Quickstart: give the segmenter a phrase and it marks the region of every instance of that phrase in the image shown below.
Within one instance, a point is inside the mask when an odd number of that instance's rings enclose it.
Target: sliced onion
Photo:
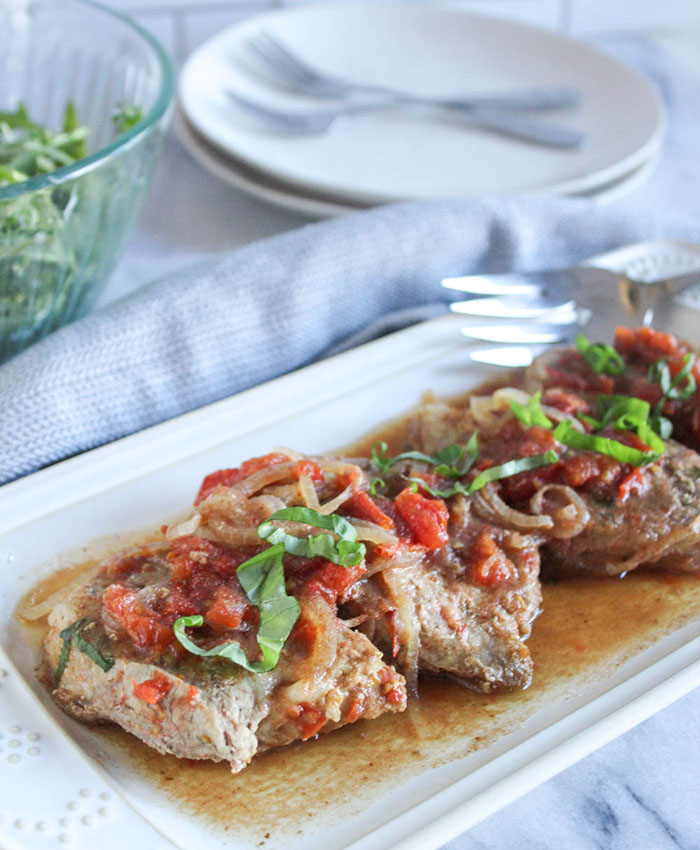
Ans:
[[[354,488],[352,484],[346,487],[343,491],[331,500],[320,506],[317,511],[323,515],[328,515],[335,512],[343,503],[350,499],[354,492]]]
[[[18,608],[18,613],[25,621],[34,621],[40,619],[49,614],[52,610],[66,599],[76,589],[91,579],[99,569],[99,565],[82,572],[43,600],[37,603],[25,603]]]
[[[590,520],[590,512],[584,501],[574,489],[566,485],[554,484],[546,484],[538,489],[530,501],[530,507],[533,512],[545,516],[550,516],[553,522],[550,535],[558,539],[567,539],[577,535],[583,530]],[[544,500],[546,495],[553,493],[559,497],[560,507],[545,512]]]
[[[358,540],[368,541],[379,544],[390,545],[396,545],[398,542],[398,537],[389,531],[374,523],[364,522],[349,518],[349,520],[357,532]]]
[[[234,547],[237,546],[257,546],[261,545],[261,540],[257,533],[257,525],[248,527],[243,527],[232,524],[226,520],[216,517],[212,517],[207,522],[206,527],[203,531],[202,536],[217,542],[222,542]]]
[[[283,454],[287,456],[290,461],[296,461],[304,459],[304,455],[288,447],[281,446],[283,447],[275,447],[270,451],[276,454]]]
[[[417,694],[420,645],[420,626],[417,615],[415,603],[411,595],[406,591],[405,580],[403,580],[401,566],[383,571],[382,578],[394,602],[396,611],[396,619],[400,628],[399,638],[401,647],[399,659],[401,663],[401,671],[406,680],[408,692],[412,694]]]
[[[299,478],[299,490],[305,505],[314,510],[319,511],[320,505],[314,484],[309,475],[305,474],[301,474]]]
[[[267,519],[271,514],[286,507],[286,503],[282,499],[275,495],[266,493],[253,497],[249,500],[251,506],[259,507],[264,514],[263,519]]]
[[[532,532],[551,529],[555,523],[550,515],[539,515],[535,516],[518,511],[508,506],[498,495],[492,484],[488,484],[474,494],[474,509],[481,517],[487,519],[502,528],[510,528],[522,531]]]
[[[294,464],[290,463],[280,463],[265,468],[253,473],[230,487],[229,491],[235,495],[244,497],[252,495],[267,486],[278,481],[286,479],[290,477]]]
[[[165,539],[170,540],[182,536],[194,534],[201,525],[202,519],[200,512],[195,512],[191,517],[186,520],[175,525],[169,526],[165,534]]]

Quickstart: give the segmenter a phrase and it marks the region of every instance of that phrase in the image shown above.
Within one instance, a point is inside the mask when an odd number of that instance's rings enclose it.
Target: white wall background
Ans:
[[[694,45],[700,45],[700,0],[452,0],[453,5],[486,13],[501,15],[566,32],[579,37],[609,31],[639,29],[652,30],[662,38],[666,29],[677,37],[679,32],[686,32]],[[171,52],[179,62],[200,43],[219,30],[249,15],[270,9],[299,4],[309,0],[105,0],[110,4],[131,14],[155,34]],[[320,0],[327,3],[335,0]]]

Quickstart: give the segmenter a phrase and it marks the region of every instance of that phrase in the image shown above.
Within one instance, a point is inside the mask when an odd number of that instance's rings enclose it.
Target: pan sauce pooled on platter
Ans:
[[[672,428],[691,444],[697,396],[694,355],[666,334],[620,331],[615,349],[580,339],[577,349],[548,355],[529,370],[523,388],[503,388],[455,402],[430,401],[412,413],[402,425],[402,452],[377,443],[367,459],[308,458],[285,449],[206,476],[187,520],[166,529],[162,540],[111,557],[53,607],[44,644],[44,676],[58,704],[83,721],[112,720],[159,751],[189,758],[227,761],[238,772],[258,753],[365,719],[403,710],[422,673],[445,675],[481,693],[528,687],[534,666],[526,642],[541,606],[540,557],[547,574],[562,576],[620,575],[633,569],[696,572],[695,545],[700,529],[700,455],[670,438]],[[648,359],[646,378],[637,373]]]

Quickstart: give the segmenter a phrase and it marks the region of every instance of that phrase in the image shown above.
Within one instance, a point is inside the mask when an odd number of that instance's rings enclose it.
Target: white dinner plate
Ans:
[[[0,489],[0,728],[3,734],[0,764],[0,845],[24,850],[66,844],[75,850],[197,848],[247,850],[263,846],[272,850],[432,850],[700,684],[700,591],[692,587],[694,611],[683,606],[669,631],[643,617],[625,618],[642,627],[638,640],[551,681],[536,679],[524,697],[465,696],[467,726],[451,726],[438,742],[425,745],[420,701],[413,701],[410,712],[359,724],[261,759],[232,779],[222,765],[209,795],[245,808],[245,818],[210,820],[193,805],[202,771],[185,761],[160,767],[164,759],[136,744],[156,769],[144,773],[112,733],[79,724],[58,710],[34,675],[36,655],[13,616],[15,605],[34,583],[57,566],[93,555],[92,539],[159,527],[189,504],[203,474],[286,443],[304,452],[322,453],[350,442],[416,403],[428,387],[442,395],[455,395],[491,377],[494,371],[468,361],[458,330],[462,317],[448,316],[400,332],[56,465]],[[658,242],[613,252],[597,260],[613,268],[652,269],[698,267],[698,246]],[[385,759],[371,769],[348,767],[351,750],[370,735],[371,758]],[[409,760],[385,754],[401,729],[410,731]],[[471,723],[478,699],[487,717],[487,738],[478,746]],[[184,801],[173,796],[166,778],[174,768],[193,796]],[[317,760],[325,755],[326,773],[319,774]],[[106,545],[113,548],[125,538],[112,536]],[[570,609],[563,609],[565,630],[568,635]]]
[[[213,144],[247,164],[305,190],[322,191],[339,202],[373,203],[489,192],[537,192],[559,195],[587,191],[631,172],[658,151],[665,130],[664,110],[649,81],[616,59],[584,43],[547,30],[440,6],[359,2],[303,6],[264,14],[225,30],[195,51],[184,65],[179,86],[180,103],[190,123]],[[400,110],[367,113],[348,118],[323,136],[285,137],[264,132],[242,119],[225,94],[228,87],[266,103],[290,110],[314,108],[317,102],[279,92],[254,74],[245,41],[261,30],[271,32],[317,66],[367,82],[393,86],[424,95],[448,96],[534,85],[569,85],[579,90],[582,102],[576,108],[545,114],[543,118],[583,130],[590,136],[587,147],[579,151],[562,151],[527,144],[453,122],[416,116]]]
[[[182,113],[177,113],[175,121],[175,130],[183,146],[202,167],[226,183],[248,194],[280,207],[314,217],[333,217],[369,208],[371,204],[352,204],[348,201],[342,203],[331,196],[305,189],[275,178],[220,150],[205,139],[192,127]],[[624,196],[644,183],[657,165],[660,151],[658,151],[648,159],[628,173],[588,191],[577,193],[574,197],[587,197],[602,203],[607,203]]]

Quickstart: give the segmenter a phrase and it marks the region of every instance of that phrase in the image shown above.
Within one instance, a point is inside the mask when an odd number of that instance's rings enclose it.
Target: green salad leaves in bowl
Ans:
[[[96,301],[126,242],[140,210],[156,162],[173,92],[173,75],[170,60],[157,42],[130,19],[87,0],[47,0],[43,2],[0,5],[0,255],[0,362],[83,313]]]

